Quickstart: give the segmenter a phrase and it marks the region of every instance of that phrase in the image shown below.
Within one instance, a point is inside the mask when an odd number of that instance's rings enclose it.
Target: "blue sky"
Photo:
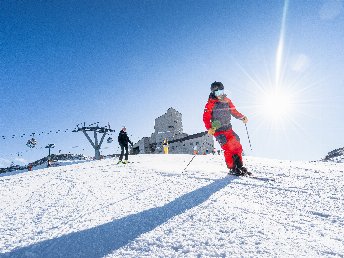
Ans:
[[[1,95],[0,112],[1,136],[6,136],[6,140],[0,139],[0,163],[4,164],[19,158],[25,161],[31,161],[46,155],[45,144],[56,143],[55,151],[84,153],[93,156],[93,150],[82,133],[63,132],[75,128],[76,124],[99,122],[102,126],[108,123],[118,132],[122,125],[126,125],[133,142],[153,132],[154,120],[172,106],[183,114],[184,131],[190,134],[205,131],[202,119],[203,109],[208,97],[210,84],[214,81],[222,81],[226,92],[238,109],[250,119],[248,125],[253,151],[249,149],[245,128],[241,122],[233,121],[234,130],[239,134],[246,154],[270,158],[312,160],[322,158],[327,152],[344,145],[342,116],[344,91],[344,75],[342,71],[344,60],[344,4],[342,0],[282,1],[232,1],[0,1],[0,91]],[[36,132],[38,147],[33,150],[24,145],[29,137],[17,136]],[[117,152],[118,147],[115,142],[111,144],[104,144],[103,154]],[[277,50],[283,39],[282,59],[277,61]],[[285,109],[278,107],[283,100]]]

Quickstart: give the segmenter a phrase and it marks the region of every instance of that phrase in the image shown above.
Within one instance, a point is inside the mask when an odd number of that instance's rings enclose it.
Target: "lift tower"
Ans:
[[[103,127],[99,127],[98,122],[85,127],[85,122],[82,127],[79,127],[80,124],[77,125],[77,129],[73,130],[73,132],[78,132],[82,131],[88,140],[91,144],[95,151],[95,158],[96,160],[100,160],[100,152],[101,146],[105,137],[107,133],[112,132],[116,132],[110,128],[110,125]],[[88,134],[87,132],[93,132],[94,138],[94,143]],[[98,137],[97,133],[102,134],[100,141],[98,143]],[[97,124],[96,126],[92,126],[95,124]]]

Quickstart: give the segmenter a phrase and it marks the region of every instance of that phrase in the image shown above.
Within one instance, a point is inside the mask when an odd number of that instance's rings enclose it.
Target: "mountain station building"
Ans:
[[[168,140],[169,146],[169,153],[174,154],[193,154],[196,146],[197,150],[199,154],[205,154],[208,150],[209,154],[214,148],[214,142],[213,137],[204,132],[189,135],[183,132],[182,118],[182,114],[171,107],[167,111],[166,113],[159,117],[155,119],[154,131],[150,137],[144,137],[136,143],[133,147],[133,154],[158,154],[163,153],[163,142],[165,138]]]

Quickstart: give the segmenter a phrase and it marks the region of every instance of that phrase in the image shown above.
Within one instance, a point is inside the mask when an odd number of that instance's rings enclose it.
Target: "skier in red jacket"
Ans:
[[[214,81],[211,85],[211,92],[207,103],[204,110],[203,119],[205,126],[207,129],[209,134],[214,136],[224,151],[225,161],[230,171],[228,173],[238,175],[251,175],[243,165],[242,156],[242,151],[243,151],[239,136],[232,130],[231,119],[231,115],[247,124],[248,120],[247,117],[238,112],[232,102],[224,93],[224,87],[222,83]]]

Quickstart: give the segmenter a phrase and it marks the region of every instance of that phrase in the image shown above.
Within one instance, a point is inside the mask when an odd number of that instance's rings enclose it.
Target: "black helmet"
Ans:
[[[219,90],[224,90],[224,87],[222,83],[220,82],[215,82],[217,81],[213,82],[211,85],[211,88],[210,88],[212,92]]]

